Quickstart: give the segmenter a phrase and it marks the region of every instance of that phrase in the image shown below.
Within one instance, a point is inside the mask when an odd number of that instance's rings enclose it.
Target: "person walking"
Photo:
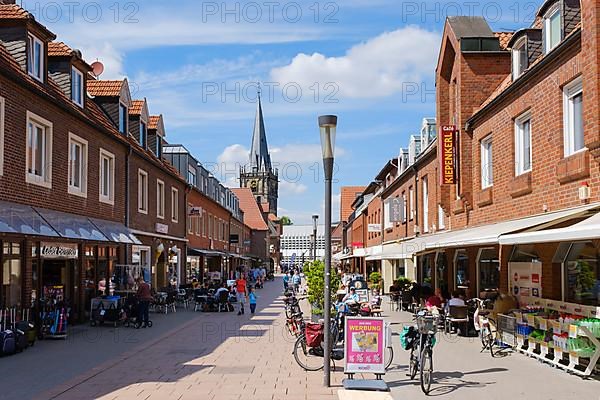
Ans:
[[[255,293],[253,288],[249,288],[249,293],[248,297],[249,299],[249,303],[251,314],[255,314],[256,307],[257,303],[257,297]]]
[[[240,315],[244,314],[244,305],[246,301],[247,295],[247,282],[242,275],[235,283],[237,301],[240,306],[238,313],[238,315]]]
[[[283,283],[284,291],[287,291],[289,286],[290,277],[286,272],[283,277]]]
[[[141,327],[145,328],[149,326],[149,305],[153,298],[151,292],[150,285],[144,281],[142,277],[138,277],[137,281],[138,289],[136,294],[139,304],[138,308],[137,327]]]
[[[297,270],[296,270],[292,278],[292,281],[294,289],[294,293],[297,294],[298,294],[301,282],[301,277]]]

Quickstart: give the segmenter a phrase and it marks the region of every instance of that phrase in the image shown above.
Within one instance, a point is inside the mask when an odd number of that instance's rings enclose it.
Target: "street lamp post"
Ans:
[[[330,319],[331,309],[331,290],[330,286],[331,270],[331,219],[332,197],[332,181],[334,161],[334,156],[337,122],[337,116],[331,115],[325,115],[318,118],[320,133],[323,158],[325,182],[325,221],[324,225],[325,233],[325,253],[324,302],[324,387],[330,387],[331,345]]]
[[[317,242],[318,244],[317,233],[318,222],[319,215],[313,215],[313,262],[316,261],[317,255]]]

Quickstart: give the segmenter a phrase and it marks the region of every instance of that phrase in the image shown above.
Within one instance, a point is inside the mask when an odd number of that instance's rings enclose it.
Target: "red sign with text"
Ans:
[[[451,125],[441,127],[439,142],[440,164],[440,185],[453,185],[457,183],[457,154],[458,146],[457,144],[458,138],[456,126]]]

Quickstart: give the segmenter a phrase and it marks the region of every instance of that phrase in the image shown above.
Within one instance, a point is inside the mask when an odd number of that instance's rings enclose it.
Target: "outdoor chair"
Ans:
[[[189,298],[187,293],[185,289],[179,289],[177,293],[176,302],[181,305],[187,310],[189,302]]]
[[[462,331],[463,335],[466,335],[468,331],[469,318],[468,315],[468,306],[449,306],[449,310],[448,314],[445,319],[445,326],[444,328],[445,332],[449,332],[449,328],[450,330],[454,324],[459,324],[464,327],[464,330]]]

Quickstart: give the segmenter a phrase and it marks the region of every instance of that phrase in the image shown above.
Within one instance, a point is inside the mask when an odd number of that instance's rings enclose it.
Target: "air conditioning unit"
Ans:
[[[590,199],[591,197],[591,189],[588,184],[587,182],[586,182],[582,184],[582,185],[579,189],[579,199],[582,201],[586,201]]]

